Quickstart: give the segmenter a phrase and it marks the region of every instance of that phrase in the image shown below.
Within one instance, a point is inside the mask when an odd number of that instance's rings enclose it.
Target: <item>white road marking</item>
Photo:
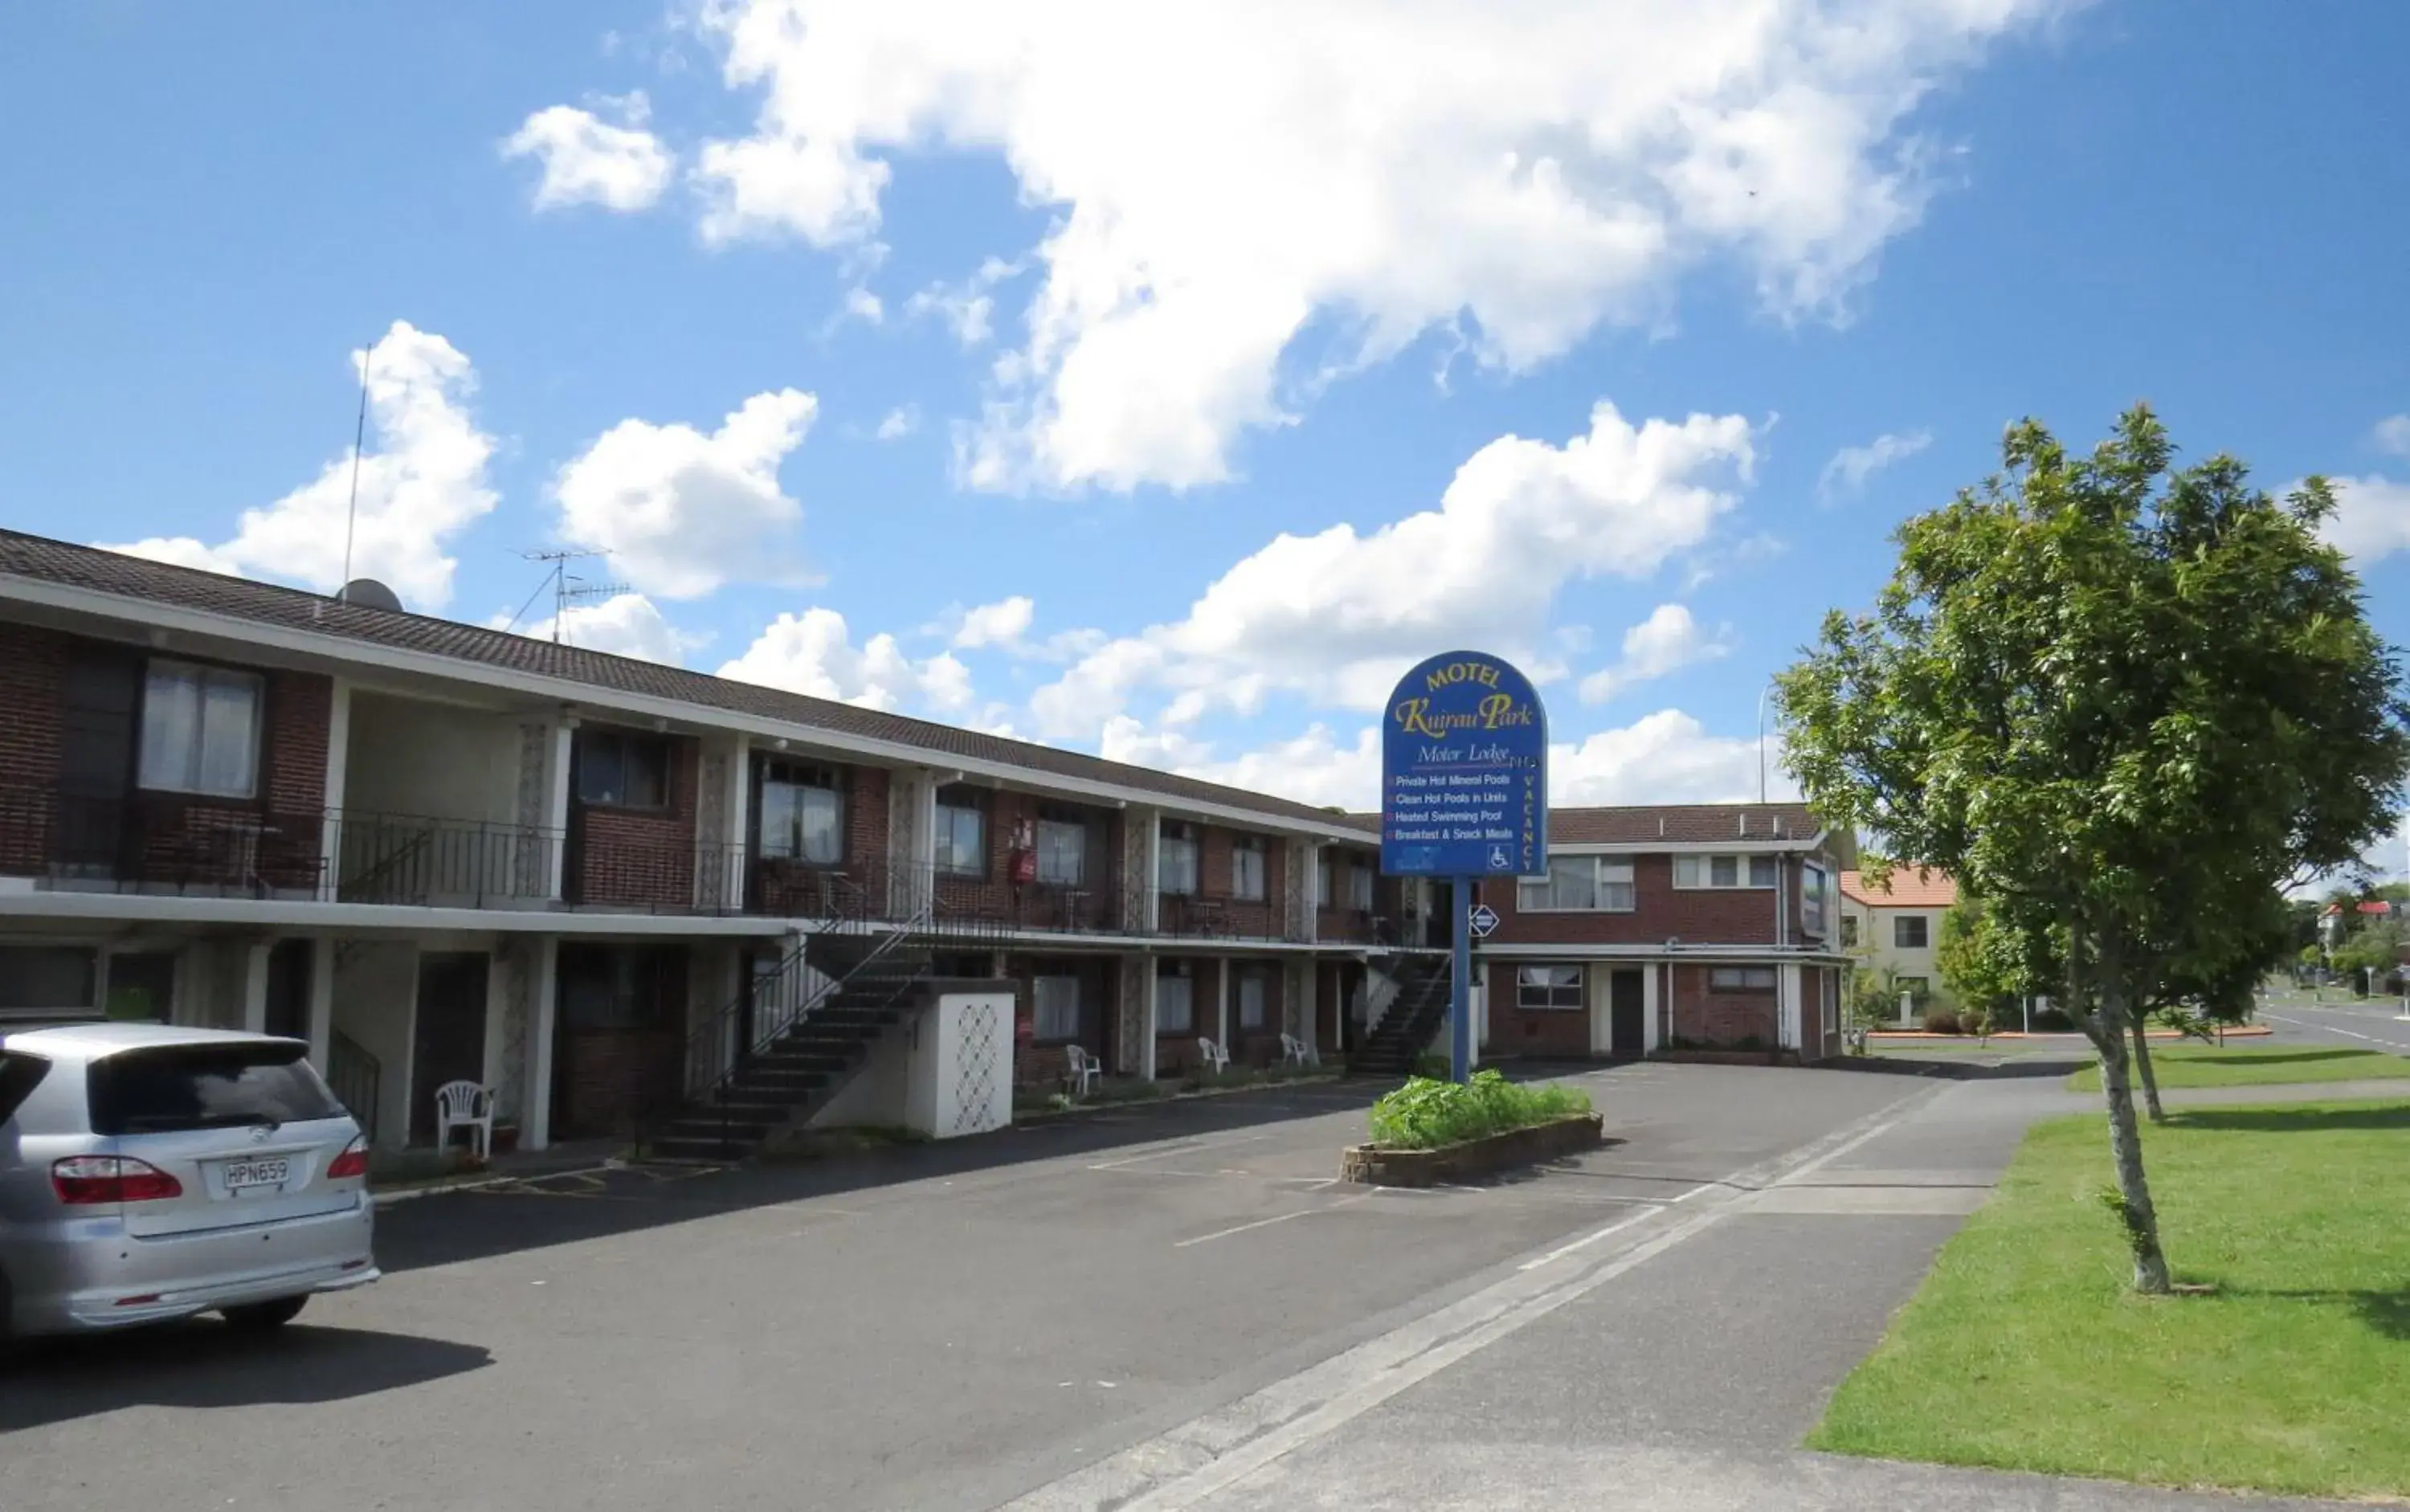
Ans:
[[[1198,1153],[1263,1140],[1270,1137],[1268,1133],[1255,1132],[1213,1140],[1191,1139],[1177,1141],[1114,1160],[1089,1164],[1086,1168],[1091,1170],[1117,1170],[1165,1157]]]
[[[1367,1193],[1362,1196],[1343,1199],[1323,1208],[1301,1210],[1243,1224],[1174,1243],[1173,1248],[1184,1248],[1209,1242],[1346,1207],[1369,1199],[1377,1193]]]
[[[2398,1051],[2405,1048],[2401,1041],[2383,1039],[2328,1025],[2293,1019],[2271,1012],[2261,1015],[2270,1020],[2320,1032],[2345,1037]]]

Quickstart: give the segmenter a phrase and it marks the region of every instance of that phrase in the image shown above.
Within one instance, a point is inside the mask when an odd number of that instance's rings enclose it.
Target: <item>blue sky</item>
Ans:
[[[351,353],[379,337],[357,560],[429,613],[506,618],[539,584],[523,553],[571,540],[615,548],[583,572],[635,589],[573,618],[571,638],[1335,802],[1372,798],[1368,709],[1388,676],[1453,643],[1514,654],[1546,680],[1561,799],[1634,802],[1749,795],[1759,691],[1832,606],[1863,604],[1888,569],[1890,528],[1989,470],[2003,423],[2031,413],[2083,443],[2147,398],[2190,454],[2232,450],[2275,487],[2314,470],[2351,480],[2344,524],[2384,633],[2410,641],[2410,173],[2395,65],[2410,49],[2410,7],[1974,0],[1912,6],[1692,4],[1644,12],[1541,0],[1415,19],[1401,7],[1256,5],[826,7],[809,1],[166,9],[110,1],[0,16],[0,440],[7,525],[332,588],[356,393]]]

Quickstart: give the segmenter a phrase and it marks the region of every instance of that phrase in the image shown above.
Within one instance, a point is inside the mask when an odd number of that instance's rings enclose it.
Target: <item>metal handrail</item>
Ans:
[[[382,1073],[381,1062],[374,1054],[340,1031],[330,1031],[327,1079],[328,1085],[371,1143],[375,1141]]]

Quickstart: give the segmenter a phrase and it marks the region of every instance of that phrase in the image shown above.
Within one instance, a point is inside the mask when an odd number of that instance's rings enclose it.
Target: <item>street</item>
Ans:
[[[1048,1507],[1559,1505],[1585,1476],[1644,1473],[1678,1507],[1760,1505],[1769,1478],[1826,1486],[1836,1507],[1911,1485],[1978,1506],[2058,1485],[1831,1460],[1792,1448],[1964,1214],[1977,1207],[2031,1117],[2094,1105],[2059,1089],[2055,1059],[1961,1082],[1914,1073],[1643,1065],[1583,1073],[1617,1143],[1574,1162],[1487,1185],[1418,1193],[1343,1187],[1329,1180],[1370,1093],[1339,1083],[1175,1103],[819,1166],[717,1170],[629,1170],[396,1202],[381,1218],[382,1284],[317,1301],[283,1338],[254,1345],[205,1322],[140,1335],[47,1345],[0,1376],[0,1440],[11,1508],[142,1509],[187,1505],[194,1485],[240,1508]],[[1503,1490],[1474,1468],[1504,1457],[1555,1466]],[[2108,1489],[2078,1505],[2185,1505],[2153,1494]],[[97,1430],[143,1452],[93,1454]]]

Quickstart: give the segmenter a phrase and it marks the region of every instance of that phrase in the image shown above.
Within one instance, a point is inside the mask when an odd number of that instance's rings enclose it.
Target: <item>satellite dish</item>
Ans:
[[[339,601],[394,613],[403,612],[401,603],[392,589],[379,581],[369,578],[358,578],[345,584],[337,596]]]

